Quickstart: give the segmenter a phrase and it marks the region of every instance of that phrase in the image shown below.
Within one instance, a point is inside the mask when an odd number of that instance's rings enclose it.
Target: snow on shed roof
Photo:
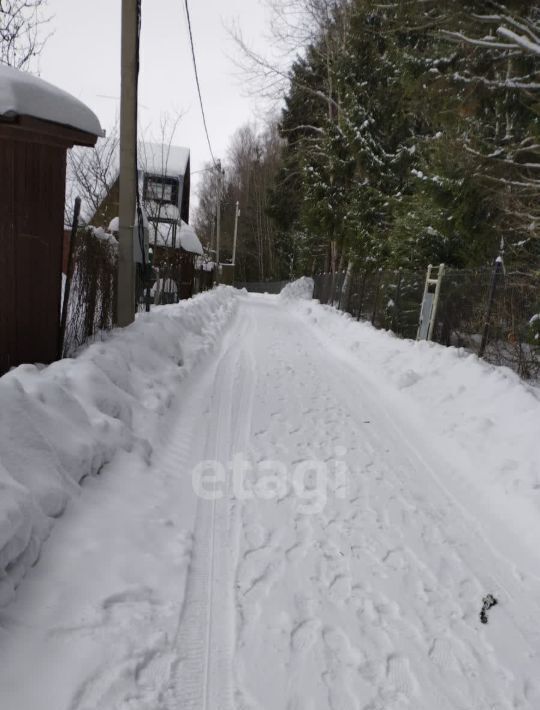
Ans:
[[[67,126],[97,136],[105,135],[97,117],[85,104],[66,92],[39,78],[15,68],[0,64],[0,117],[12,118],[18,116],[26,116],[48,121]]]
[[[181,246],[185,251],[199,255],[203,255],[203,248],[199,239],[196,234],[195,230],[189,225],[182,220],[179,236]]]
[[[148,142],[139,142],[138,159],[139,169],[147,173],[152,173],[157,175],[178,176],[184,176],[186,172],[190,155],[190,149],[185,147]]]
[[[176,239],[173,239],[173,224],[165,222],[159,222],[157,223],[150,221],[150,232],[151,230],[150,243],[151,246],[155,244],[169,248],[181,248],[190,253],[198,255],[203,255],[203,248],[193,228],[182,220],[179,229],[177,227]]]

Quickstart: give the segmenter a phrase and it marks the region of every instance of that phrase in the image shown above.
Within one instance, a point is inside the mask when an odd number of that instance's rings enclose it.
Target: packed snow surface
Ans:
[[[30,399],[23,416],[31,422],[44,409],[55,417],[27,430],[24,451],[41,448],[45,474],[50,443],[61,427],[72,457],[63,464],[71,472],[96,449],[102,475],[88,478],[55,526],[39,560],[0,617],[0,707],[15,710],[102,710],[288,710],[537,710],[540,706],[540,551],[539,394],[508,371],[494,368],[459,350],[399,340],[310,301],[221,291],[182,307],[168,306],[69,363],[9,375],[10,387]],[[490,594],[499,602],[480,620],[483,601]],[[191,356],[176,362],[177,347],[189,345]],[[64,503],[48,497],[49,512],[59,512]],[[68,396],[77,398],[77,407],[64,406]],[[77,420],[89,419],[84,437]],[[113,438],[109,455],[98,453]]]
[[[27,116],[49,121],[72,127],[96,136],[103,136],[103,131],[97,117],[87,106],[73,96],[38,77],[0,63],[0,115],[9,118],[19,116]]]

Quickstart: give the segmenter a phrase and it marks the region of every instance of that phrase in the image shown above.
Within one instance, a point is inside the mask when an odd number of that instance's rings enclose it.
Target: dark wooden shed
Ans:
[[[76,99],[46,82],[11,68],[1,66],[0,71],[0,367],[0,375],[13,366],[23,363],[50,363],[58,357],[60,323],[66,168],[66,151],[75,145],[93,146],[102,131],[94,114]]]

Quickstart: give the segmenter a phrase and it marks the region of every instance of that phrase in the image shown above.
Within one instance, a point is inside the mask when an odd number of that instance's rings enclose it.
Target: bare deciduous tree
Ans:
[[[41,52],[49,36],[43,36],[42,31],[44,27],[51,19],[45,12],[48,0],[0,0],[0,62],[19,69],[26,69]]]
[[[348,16],[349,5],[347,0],[266,0],[270,15],[269,30],[270,45],[273,49],[270,55],[262,55],[250,46],[238,25],[230,28],[230,34],[240,51],[240,56],[235,60],[247,81],[244,85],[244,90],[256,96],[280,103],[291,81],[290,69],[293,63],[305,54],[307,46],[313,52],[321,55],[323,62],[327,64],[330,77],[332,63],[337,45],[341,43],[340,35]],[[329,77],[327,90],[316,92],[309,86],[302,84],[302,88],[309,95],[327,103],[332,103],[332,83]],[[327,30],[332,26],[332,32]]]
[[[238,129],[232,140],[225,166],[225,178],[221,199],[221,259],[224,263],[232,257],[236,202],[240,204],[241,214],[238,231],[236,279],[241,280],[264,280],[276,277],[278,268],[275,245],[275,228],[268,214],[270,191],[275,182],[275,175],[279,165],[282,143],[274,120],[263,130],[258,132],[254,125],[248,124]],[[195,220],[197,230],[212,252],[215,240],[215,221],[217,194],[217,173],[209,165],[203,175],[199,188],[199,202]]]
[[[83,148],[74,148],[68,152],[67,175],[66,224],[70,224],[72,208],[75,196],[80,196],[82,200],[82,221],[88,221],[96,214],[104,198],[112,187],[118,173],[118,162],[119,138],[118,125],[115,125],[105,138],[98,139],[95,147],[91,149]]]
[[[201,176],[197,191],[198,199],[198,204],[194,219],[195,228],[203,242],[209,252],[215,252],[216,211],[218,188],[218,174],[216,168],[208,162],[200,172]]]

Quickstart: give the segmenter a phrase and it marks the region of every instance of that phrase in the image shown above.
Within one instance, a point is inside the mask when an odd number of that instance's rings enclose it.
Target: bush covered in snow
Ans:
[[[152,452],[147,440],[172,402],[175,386],[213,346],[237,306],[234,288],[222,287],[180,304],[158,308],[151,313],[140,315],[131,327],[112,331],[107,340],[90,346],[74,359],[66,359],[45,367],[26,365],[18,367],[0,379],[0,607],[10,601],[20,580],[39,555],[40,549],[56,518],[61,514],[85,477],[96,474],[121,450],[138,450],[147,460]]]
[[[312,278],[303,276],[299,279],[284,286],[280,294],[281,297],[288,300],[311,300],[313,296],[314,282]]]

